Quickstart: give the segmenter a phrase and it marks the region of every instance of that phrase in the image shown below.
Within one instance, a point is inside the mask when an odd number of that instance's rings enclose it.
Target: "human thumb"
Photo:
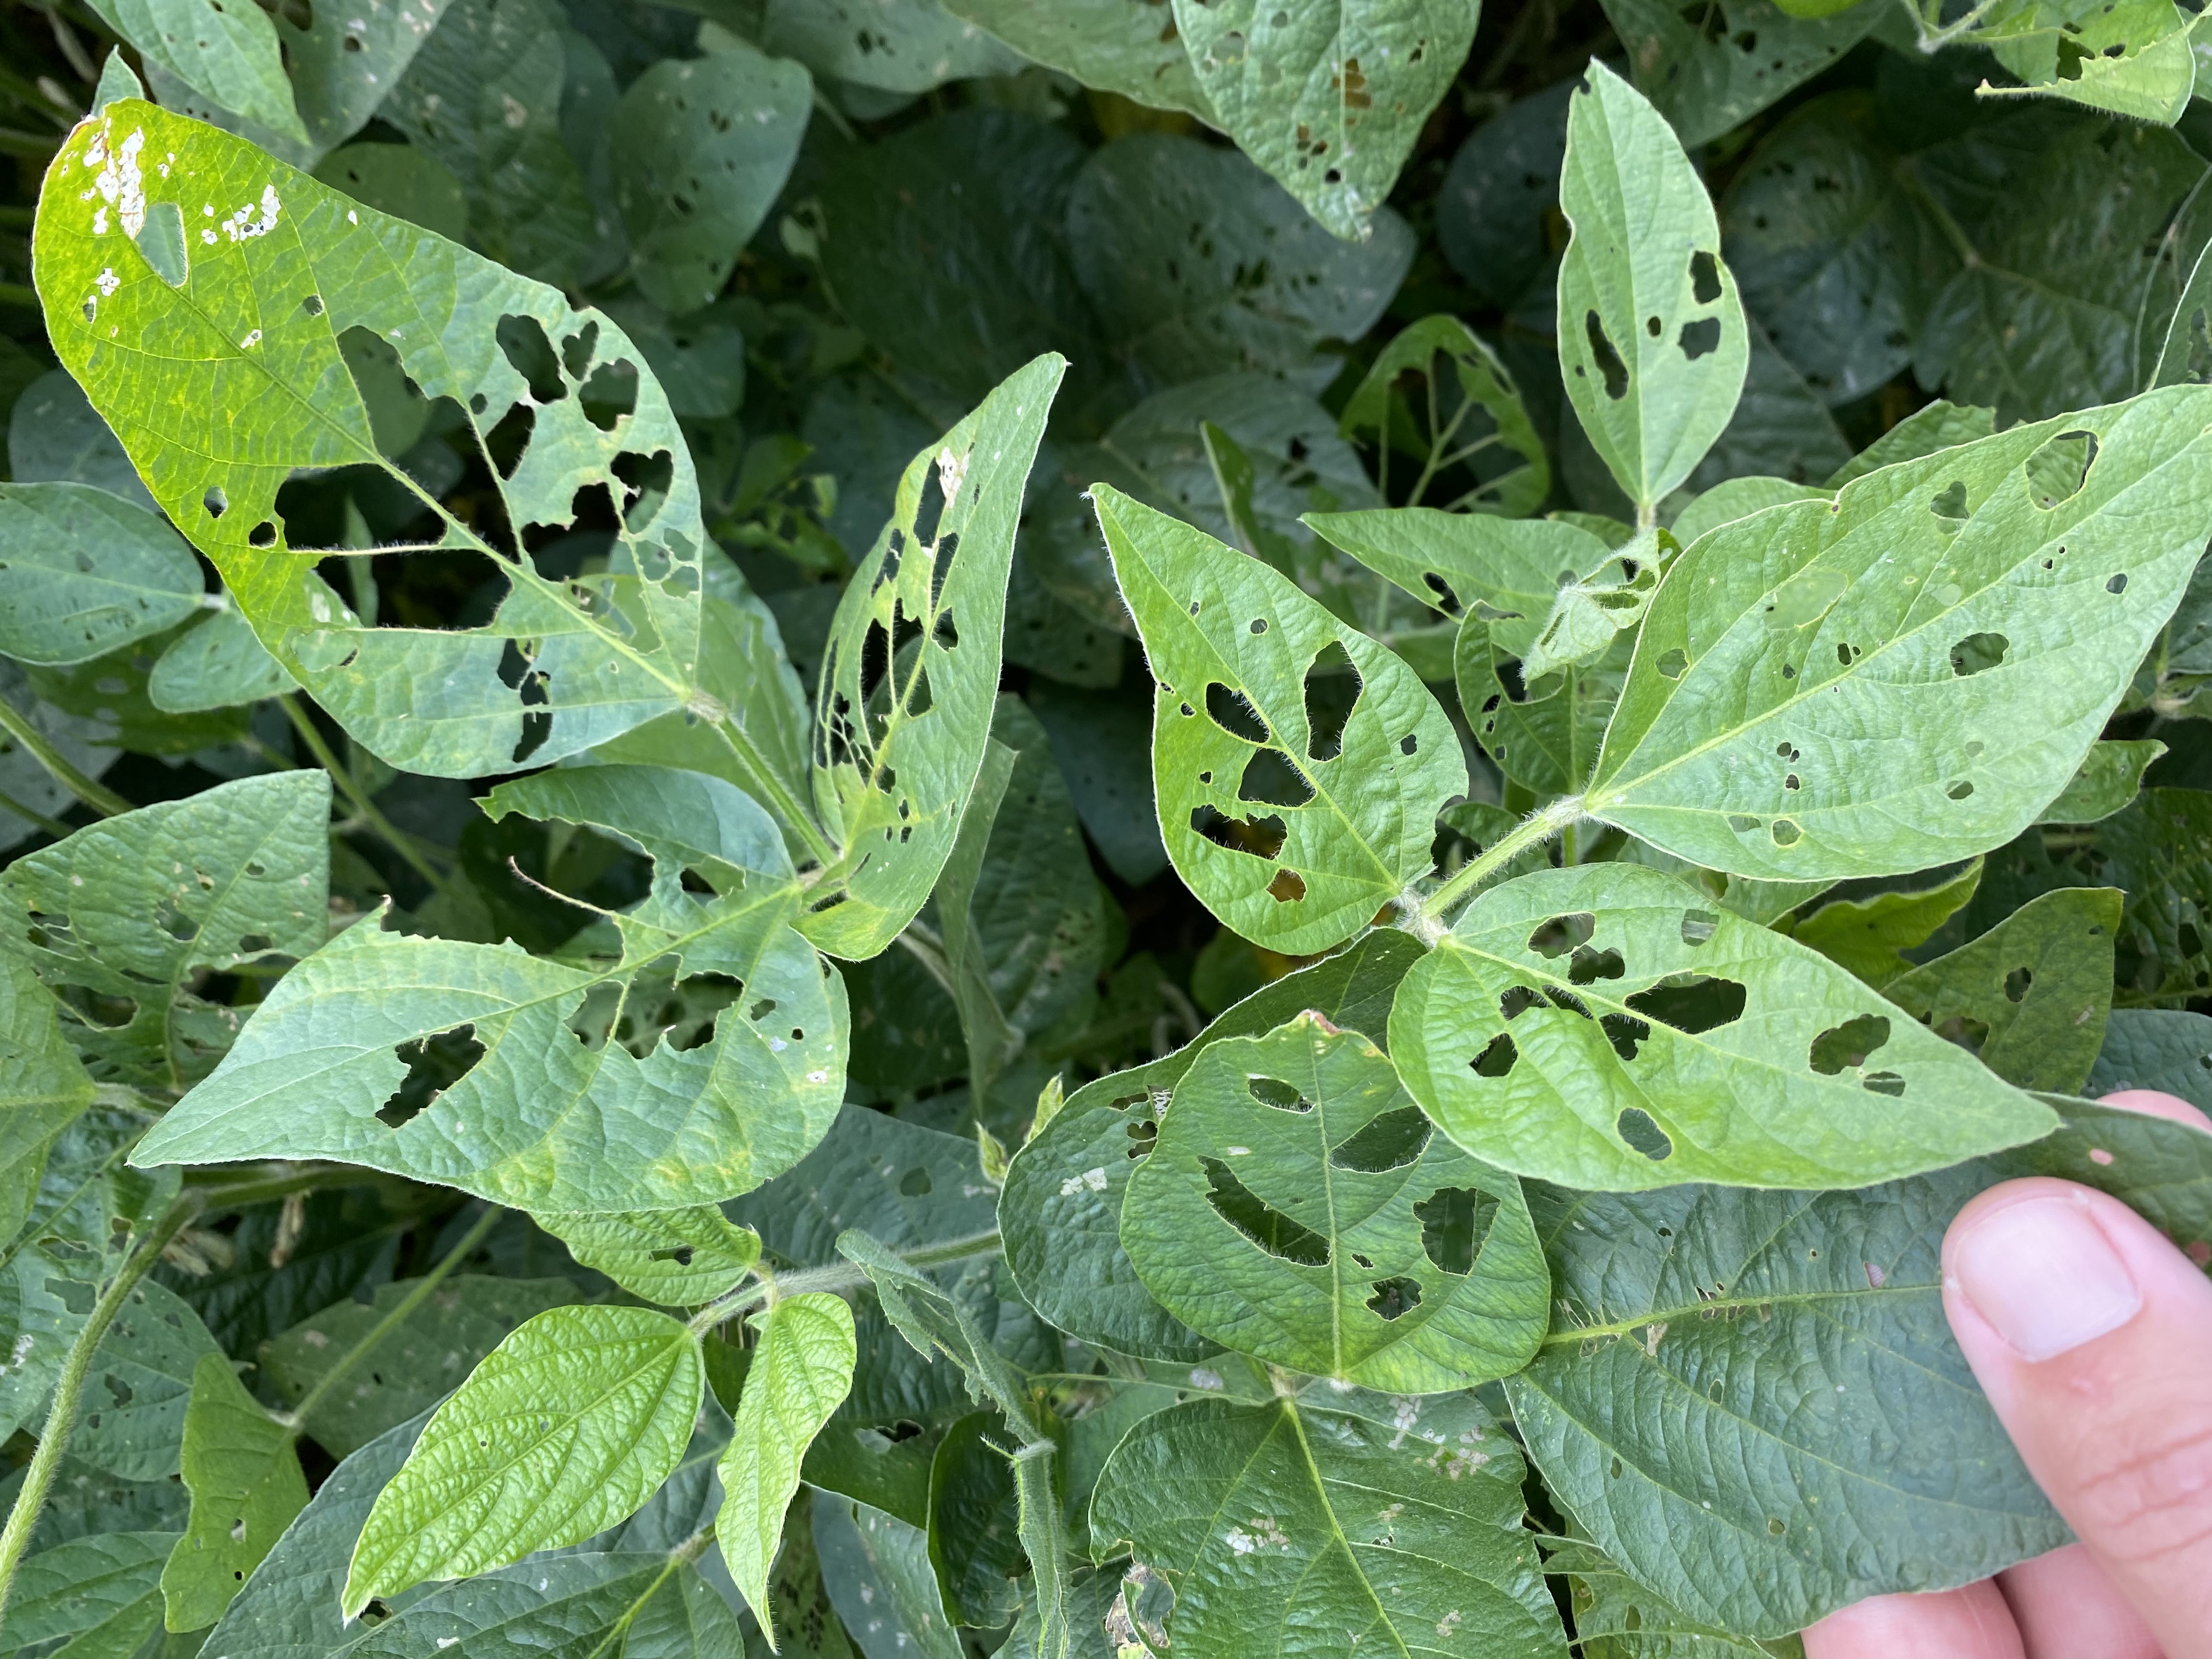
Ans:
[[[2006,1182],[1978,1196],[1952,1222],[1943,1249],[1945,1309],[1965,1354],[2033,1474],[2121,1593],[2138,1609],[2170,1659],[2212,1659],[2212,1280],[2162,1235],[2118,1200],[2067,1182],[2033,1177]]]

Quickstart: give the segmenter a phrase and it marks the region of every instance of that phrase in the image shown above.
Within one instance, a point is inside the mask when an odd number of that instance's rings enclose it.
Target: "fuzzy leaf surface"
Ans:
[[[734,1226],[714,1206],[597,1217],[547,1214],[539,1224],[562,1239],[579,1262],[604,1273],[631,1293],[666,1307],[694,1306],[708,1301],[735,1286],[758,1260],[761,1240],[749,1229]]]

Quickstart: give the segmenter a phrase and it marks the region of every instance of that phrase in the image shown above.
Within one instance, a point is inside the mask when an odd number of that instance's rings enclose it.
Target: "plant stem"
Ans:
[[[417,1281],[413,1288],[323,1375],[290,1413],[277,1414],[277,1419],[295,1435],[303,1431],[313,1409],[331,1388],[420,1305],[459,1265],[479,1245],[507,1212],[501,1206],[488,1206],[485,1212],[451,1251]]]
[[[1583,816],[1583,799],[1579,796],[1565,797],[1534,812],[1443,882],[1422,902],[1408,895],[1399,901],[1406,928],[1432,947],[1443,933],[1445,913],[1522,852],[1549,839]]]
[[[732,1291],[704,1306],[689,1323],[693,1333],[701,1334],[764,1302],[809,1292],[842,1293],[869,1283],[866,1273],[856,1266],[842,1263],[764,1277],[760,1282]],[[1001,1247],[1001,1233],[995,1228],[978,1234],[921,1245],[896,1254],[911,1267],[924,1268],[997,1252]]]
[[[56,1475],[75,1424],[92,1362],[103,1337],[133,1287],[157,1260],[170,1240],[202,1211],[198,1195],[186,1194],[172,1205],[160,1223],[145,1237],[100,1295],[86,1323],[73,1342],[56,1383],[50,1408],[15,1504],[0,1534],[0,1628],[4,1628],[6,1605],[15,1576]]]
[[[131,803],[85,775],[62,756],[29,720],[4,696],[0,696],[0,729],[15,740],[73,795],[107,817],[135,811]]]
[[[730,714],[724,712],[714,722],[714,730],[745,775],[752,793],[797,834],[814,859],[825,868],[836,861],[838,852],[815,822],[811,811],[768,763],[750,737]]]
[[[67,837],[72,831],[70,826],[59,820],[41,812],[3,793],[0,793],[0,811],[20,817],[58,841]]]
[[[287,693],[277,699],[313,758],[329,773],[338,790],[367,823],[398,853],[404,861],[428,884],[434,891],[443,891],[444,879],[414,848],[413,838],[392,825],[343,764],[295,696]]]

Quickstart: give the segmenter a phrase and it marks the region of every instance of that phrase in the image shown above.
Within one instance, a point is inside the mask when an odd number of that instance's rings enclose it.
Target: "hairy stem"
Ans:
[[[1540,845],[1583,817],[1583,799],[1569,795],[1531,814],[1486,851],[1476,855],[1422,901],[1406,895],[1400,901],[1403,927],[1432,947],[1444,933],[1446,913],[1528,848]]]
[[[401,859],[435,891],[443,891],[444,878],[423,858],[413,844],[413,838],[392,825],[341,762],[295,696],[285,694],[277,700],[315,761],[331,776],[334,784],[364,821],[400,855]]]
[[[842,1262],[835,1265],[797,1270],[780,1274],[763,1273],[759,1282],[736,1289],[703,1307],[689,1323],[694,1334],[702,1334],[766,1302],[808,1292],[842,1293],[869,1283],[867,1274],[856,1266]],[[922,1269],[997,1252],[1001,1247],[1001,1233],[995,1229],[975,1234],[921,1245],[896,1253],[909,1266]]]
[[[54,779],[81,800],[106,817],[133,811],[131,804],[84,774],[61,755],[32,722],[5,697],[0,696],[0,728],[22,746]]]

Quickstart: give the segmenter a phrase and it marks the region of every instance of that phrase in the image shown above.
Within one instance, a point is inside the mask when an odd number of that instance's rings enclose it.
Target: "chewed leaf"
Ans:
[[[1206,1048],[1176,1088],[1152,1151],[1130,1179],[1121,1219],[1121,1243],[1149,1291],[1188,1325],[1227,1346],[1300,1371],[1404,1395],[1452,1391],[1513,1371],[1530,1357],[1546,1321],[1548,1284],[1516,1181],[1450,1146],[1411,1101],[1386,1057],[1368,1040],[1307,1012],[1263,1036],[1221,1040]]]
[[[1717,908],[1701,890],[1656,871],[1624,863],[1534,872],[1479,896],[1437,948],[1408,975],[1391,1013],[1391,1051],[1408,1089],[1443,1130],[1471,1153],[1502,1167],[1584,1189],[1637,1190],[1690,1182],[1809,1188],[1863,1186],[2033,1139],[2054,1127],[2052,1114],[1907,1017],[1837,964],[1784,937]]]
[[[1218,917],[1247,939],[1287,952],[1322,951],[1346,939],[1427,869],[1436,811],[1466,788],[1466,766],[1448,717],[1401,658],[1333,616],[1280,573],[1102,483],[1091,492],[1121,590],[1139,627],[1155,678],[1153,767],[1160,821],[1176,872]]]
[[[580,1216],[549,1213],[539,1223],[563,1241],[579,1262],[604,1273],[630,1293],[665,1306],[693,1306],[710,1301],[739,1283],[758,1259],[761,1242],[752,1230],[732,1225],[716,1207],[702,1206],[689,1209],[626,1214]]]
[[[1683,858],[1733,873],[1785,880],[1906,872],[1992,849],[2033,823],[2075,775],[2149,645],[2180,599],[2212,528],[2212,390],[2191,386],[2008,431],[1868,474],[1844,486],[1832,506],[1812,499],[1717,528],[1675,562],[1650,608],[1588,799],[1593,812]],[[2053,447],[2075,469],[2059,480]]]
[[[1750,338],[1735,279],[1720,258],[1720,232],[1711,202],[1672,129],[1644,98],[1602,64],[1593,60],[1585,85],[1571,99],[1559,204],[1575,233],[1559,268],[1558,331],[1564,385],[1582,427],[1632,502],[1649,510],[1684,482],[1730,422],[1748,369]]]
[[[227,1355],[212,1350],[197,1359],[183,1425],[182,1477],[193,1498],[187,1527],[165,1565],[161,1580],[167,1625],[185,1631],[212,1626],[309,1498],[293,1434],[248,1394]]]

